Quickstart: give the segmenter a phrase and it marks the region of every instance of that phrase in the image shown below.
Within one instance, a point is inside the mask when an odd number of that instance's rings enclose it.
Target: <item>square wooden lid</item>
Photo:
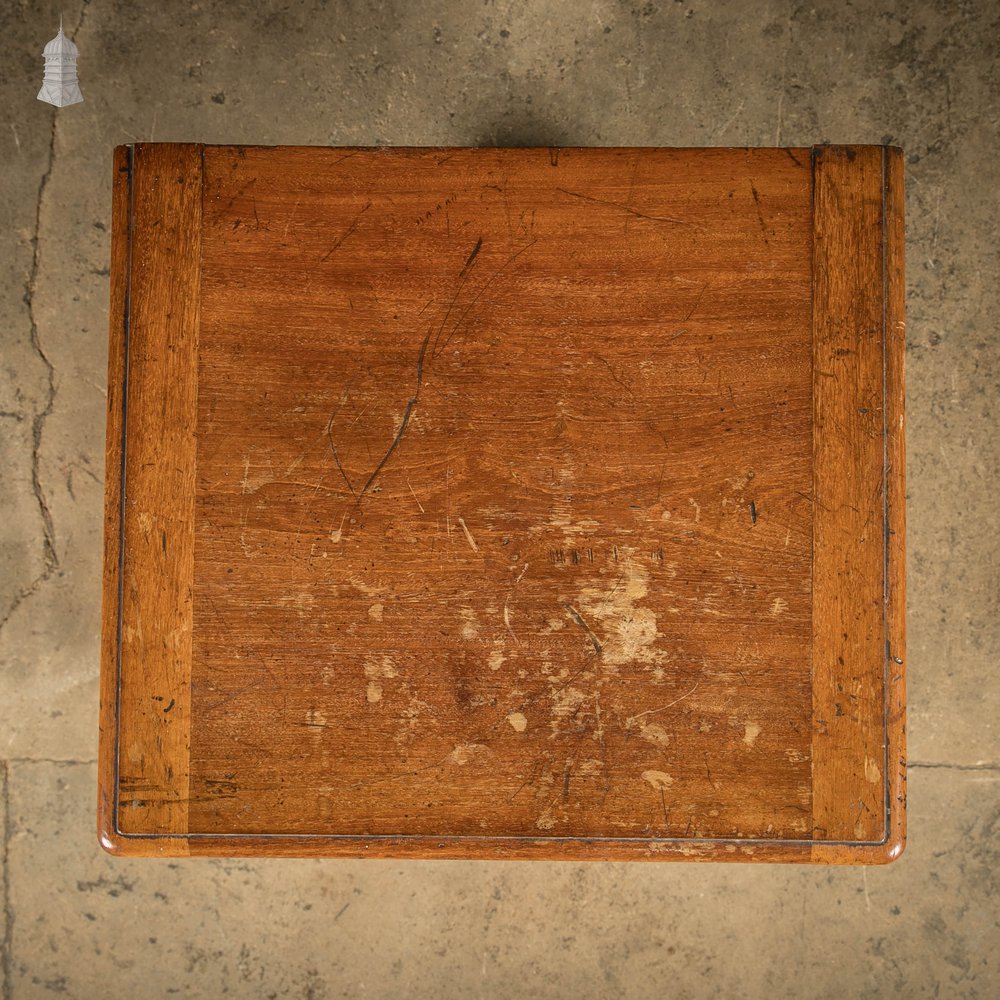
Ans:
[[[99,822],[102,844],[117,853],[879,862],[898,856],[904,841],[902,159],[897,149],[319,149],[152,144],[118,148],[115,159]]]

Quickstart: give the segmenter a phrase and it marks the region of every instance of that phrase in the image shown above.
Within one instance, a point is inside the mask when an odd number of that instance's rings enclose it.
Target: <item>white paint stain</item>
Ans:
[[[752,722],[747,722],[744,727],[744,731],[743,742],[749,747],[753,747],[758,736],[760,735],[761,729],[758,725]]]
[[[674,779],[667,773],[657,770],[647,770],[642,772],[642,779],[648,783],[657,791],[664,791],[672,785]]]
[[[513,712],[507,715],[507,721],[516,732],[525,732],[527,725],[527,718],[522,712]]]
[[[879,783],[881,779],[881,773],[877,764],[873,759],[866,757],[864,763],[865,776],[868,782],[875,784]]]
[[[369,656],[365,661],[365,677],[396,677],[396,664],[392,662],[392,657],[386,656],[381,657]]]
[[[463,622],[462,631],[463,638],[468,641],[474,640],[479,635],[479,626],[477,617],[474,610],[470,607],[464,607],[460,609],[460,614]]]
[[[487,753],[488,749],[484,744],[474,743],[456,745],[447,758],[451,762],[460,765],[464,765],[468,763],[478,756]]]
[[[388,588],[378,585],[373,585],[367,582],[363,577],[355,575],[349,578],[349,582],[362,594],[367,597],[377,598],[384,596],[389,593]]]
[[[369,703],[375,703],[381,700],[383,693],[382,680],[396,677],[397,674],[394,663],[390,657],[384,656],[380,658],[372,656],[367,658],[364,665],[364,673],[369,682],[367,688],[366,696]]]
[[[551,696],[551,711],[552,719],[551,726],[554,736],[561,732],[561,721],[575,714],[589,697],[578,689],[571,687],[566,687],[562,689],[554,691]]]
[[[508,631],[513,638],[518,642],[516,635],[513,630],[511,622],[511,615],[508,604],[509,598],[505,602],[503,612],[503,617],[504,623]]]
[[[433,712],[431,705],[411,695],[408,706],[399,713],[400,726],[393,738],[397,745],[401,745],[415,739],[421,726],[420,718],[423,712]]]
[[[273,466],[270,449],[260,449],[263,453],[263,460],[257,460],[254,453],[257,449],[252,449],[244,455],[244,465],[243,476],[241,480],[241,493],[250,494],[257,492],[261,487],[275,481],[275,472]]]
[[[500,669],[505,661],[506,658],[501,649],[495,647],[491,652],[488,658],[488,665],[491,671],[496,671]]]
[[[336,544],[340,542],[342,538],[343,526],[346,516],[346,510],[342,516],[342,518],[339,527],[336,529],[331,531],[329,535],[331,541]]]
[[[295,594],[288,594],[278,598],[275,602],[276,606],[295,609],[300,617],[306,617],[311,611],[315,604],[315,597],[308,591]]]
[[[556,822],[552,815],[551,810],[547,808],[542,813],[537,820],[536,823],[537,828],[544,830],[548,830],[553,828]]]
[[[619,549],[621,569],[618,576],[601,587],[584,587],[574,605],[588,623],[602,645],[600,664],[606,671],[614,673],[620,665],[639,663],[653,665],[665,662],[669,658],[664,650],[655,648],[658,632],[656,618],[652,610],[642,607],[640,603],[648,593],[649,572],[639,559],[633,557],[630,551]]]
[[[640,734],[641,738],[649,742],[659,746],[667,746],[669,743],[669,736],[665,730],[660,726],[654,723],[641,725]]]

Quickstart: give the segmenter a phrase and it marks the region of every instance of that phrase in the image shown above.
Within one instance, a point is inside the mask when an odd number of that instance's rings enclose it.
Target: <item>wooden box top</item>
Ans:
[[[142,144],[115,151],[99,814],[101,843],[114,853],[877,862],[897,857],[904,843],[902,156],[893,148],[731,149],[325,149]]]

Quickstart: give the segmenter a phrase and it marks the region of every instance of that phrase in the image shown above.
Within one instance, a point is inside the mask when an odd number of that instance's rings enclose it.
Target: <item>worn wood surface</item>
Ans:
[[[881,279],[883,266],[883,153],[880,147],[847,148],[817,150],[815,161],[815,289],[813,391],[814,490],[813,549],[813,675],[814,735],[812,758],[814,794],[813,819],[815,836],[831,840],[877,840],[885,834],[885,759],[884,610],[885,532],[883,367],[885,290]]]
[[[886,327],[900,320],[901,198],[882,148],[803,150],[350,150],[137,146],[115,192],[131,183],[130,226],[116,224],[111,376],[126,424],[109,420],[109,483],[124,469],[125,515],[109,484],[102,748],[102,838],[120,852],[881,860],[897,849],[885,809],[902,733],[887,727],[888,709],[901,716],[901,665],[887,682],[887,622],[902,635],[894,578],[901,575],[902,530],[885,534],[885,510],[903,499],[884,474],[901,443],[901,333]]]
[[[116,205],[114,237],[119,248],[126,236],[127,333],[122,337],[120,320],[113,318],[110,407],[116,408],[108,427],[118,440],[109,442],[109,503],[118,514],[125,545],[107,557],[121,560],[117,595],[106,603],[105,618],[119,613],[116,662],[120,700],[115,730],[117,779],[114,795],[118,828],[123,834],[184,833],[188,830],[191,643],[195,483],[198,311],[202,187],[200,150],[193,146],[136,146],[123,164],[119,157],[118,188],[128,183],[127,206]],[[123,360],[128,374],[124,390],[119,366]],[[116,271],[123,258],[115,255]]]

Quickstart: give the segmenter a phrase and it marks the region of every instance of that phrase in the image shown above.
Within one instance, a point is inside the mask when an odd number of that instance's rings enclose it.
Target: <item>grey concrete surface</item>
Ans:
[[[999,996],[998,864],[1000,529],[996,412],[1000,389],[1000,263],[1000,6],[994,0],[790,3],[431,0],[427,2],[148,3],[0,1],[0,534],[0,751],[3,762],[3,997],[308,997]],[[871,870],[675,865],[123,862],[101,855],[93,831],[111,148],[117,143],[149,139],[314,144],[762,145],[893,141],[907,151],[909,608],[911,846],[897,865]],[[43,47],[61,12],[79,47],[84,104],[59,111],[36,101]]]

